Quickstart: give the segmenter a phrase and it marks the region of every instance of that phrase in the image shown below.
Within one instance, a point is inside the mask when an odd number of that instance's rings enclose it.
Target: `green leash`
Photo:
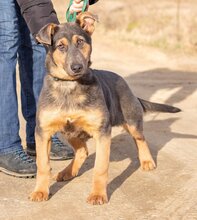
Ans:
[[[70,12],[70,8],[73,3],[74,0],[70,0],[69,6],[66,13],[66,18],[68,22],[75,22],[76,21],[77,13],[78,12],[74,12],[72,15]],[[82,12],[84,12],[86,9],[89,2],[89,0],[83,0],[84,3],[83,4]]]

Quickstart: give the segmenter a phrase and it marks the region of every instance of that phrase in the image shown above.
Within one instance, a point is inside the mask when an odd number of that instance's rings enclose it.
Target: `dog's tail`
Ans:
[[[140,102],[143,108],[144,112],[161,112],[176,113],[181,111],[181,109],[179,109],[179,108],[168,105],[156,103],[151,102],[138,98],[138,99]]]

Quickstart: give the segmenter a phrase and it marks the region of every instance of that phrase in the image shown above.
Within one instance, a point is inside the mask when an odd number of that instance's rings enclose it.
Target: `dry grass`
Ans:
[[[197,49],[197,16],[196,18],[197,10],[197,5],[195,0],[123,0],[100,0],[98,3],[90,7],[90,10],[99,15],[100,22],[96,30],[107,35],[111,35],[122,40],[127,40],[134,44],[150,46],[172,51],[180,51],[196,53]],[[64,0],[55,0],[54,4],[60,19],[63,23],[65,20],[65,13],[68,2]]]

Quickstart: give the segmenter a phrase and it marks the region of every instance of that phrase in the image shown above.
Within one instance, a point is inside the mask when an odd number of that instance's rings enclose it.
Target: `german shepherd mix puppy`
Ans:
[[[181,110],[171,106],[149,102],[135,97],[124,79],[115,73],[101,70],[94,70],[89,67],[91,63],[90,58],[92,48],[91,43],[91,35],[94,30],[94,23],[97,17],[87,12],[78,15],[76,23],[69,23],[57,25],[53,24],[49,24],[42,28],[37,36],[37,40],[48,48],[46,63],[48,73],[45,78],[38,105],[36,133],[37,173],[36,187],[29,197],[33,201],[49,200],[49,184],[50,172],[49,155],[51,143],[51,137],[55,132],[59,131],[63,132],[75,151],[75,157],[67,167],[57,174],[56,181],[64,181],[69,180],[77,176],[80,168],[88,155],[86,141],[92,136],[96,141],[96,156],[93,177],[93,183],[92,190],[87,199],[88,203],[95,205],[107,203],[108,200],[106,191],[107,185],[111,138],[111,130],[113,126],[123,126],[128,133],[133,137],[138,148],[139,158],[142,170],[148,171],[153,170],[156,166],[154,161],[150,153],[149,148],[143,134],[143,112],[149,111],[170,112],[175,113]]]

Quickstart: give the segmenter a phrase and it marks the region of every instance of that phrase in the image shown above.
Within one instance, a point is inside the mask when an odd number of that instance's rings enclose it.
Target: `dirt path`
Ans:
[[[27,197],[35,185],[35,179],[17,179],[0,173],[0,219],[4,220],[11,219],[19,220],[24,219],[45,219],[49,220],[56,219],[85,219],[105,220],[132,219],[165,219],[176,220],[180,219],[191,220],[197,219],[197,168],[196,164],[197,152],[197,116],[196,112],[197,106],[197,60],[193,58],[189,58],[182,56],[176,56],[168,55],[153,49],[133,46],[129,44],[117,41],[111,37],[105,38],[98,33],[94,37],[93,68],[113,70],[122,75],[127,81],[136,95],[149,100],[172,104],[184,110],[180,113],[176,114],[150,114],[145,117],[144,131],[152,152],[157,163],[157,169],[151,172],[142,172],[139,168],[136,149],[134,143],[128,135],[119,128],[114,128],[113,133],[111,160],[109,174],[108,194],[110,199],[108,204],[103,206],[89,206],[85,201],[90,190],[92,179],[92,170],[95,154],[94,156],[95,149],[93,140],[89,142],[90,155],[83,167],[79,176],[72,181],[58,184],[53,182],[51,187],[52,197],[48,202],[38,203],[33,203],[27,200]],[[53,174],[61,169],[68,161],[66,162],[52,162]],[[24,128],[24,121],[22,125],[22,131]],[[24,140],[24,131],[22,135]]]

